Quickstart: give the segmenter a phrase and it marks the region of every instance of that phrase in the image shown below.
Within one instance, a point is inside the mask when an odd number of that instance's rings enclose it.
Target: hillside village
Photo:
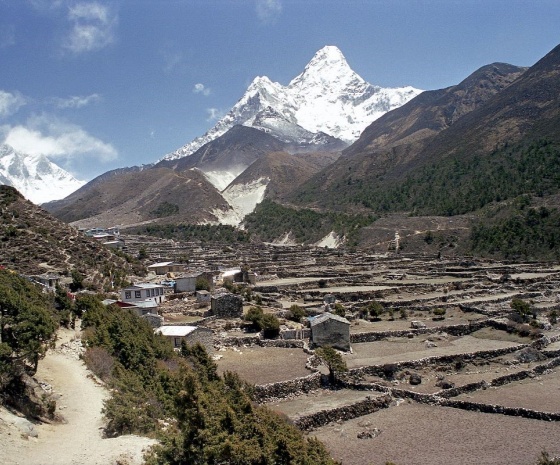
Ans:
[[[52,463],[183,464],[408,464],[470,463],[551,465],[559,463],[560,314],[560,160],[558,88],[560,53],[559,45],[529,69],[497,63],[481,68],[456,86],[426,92],[375,120],[349,148],[303,163],[298,153],[275,155],[289,146],[255,127],[234,126],[186,158],[168,158],[153,166],[126,168],[102,175],[67,198],[41,208],[26,200],[14,187],[0,185],[0,462],[12,465]],[[232,153],[244,159],[234,193],[218,189],[203,172],[229,174]],[[76,435],[78,444],[57,462],[54,458]],[[245,217],[241,218],[225,198],[235,198]],[[113,443],[126,448],[120,456],[108,455]],[[235,226],[217,223],[235,213]]]
[[[479,427],[491,428],[495,417],[511,417],[503,435],[530,428],[533,445],[526,450],[526,464],[542,450],[553,450],[560,418],[553,399],[560,382],[556,366],[560,365],[560,329],[557,320],[560,303],[560,267],[553,264],[498,262],[478,259],[429,257],[394,250],[379,254],[300,246],[245,245],[232,249],[225,245],[167,242],[140,236],[123,236],[128,253],[145,255],[147,275],[107,294],[104,305],[116,305],[148,321],[178,351],[184,345],[202,344],[216,362],[219,372],[234,371],[254,385],[257,401],[287,415],[300,428],[324,440],[336,459],[346,461],[345,448],[332,447],[342,436],[363,459],[353,457],[353,463],[370,463],[371,449],[367,441],[381,442],[376,461],[388,455],[404,461],[409,456],[385,439],[394,435],[393,427],[378,413],[386,409],[399,419],[423,411],[430,418],[446,415],[450,409],[461,412]],[[335,347],[346,369],[331,372],[328,362],[314,354],[319,347]],[[188,251],[188,264],[173,260]],[[506,454],[507,446],[494,453]],[[264,324],[263,315],[271,316]]]

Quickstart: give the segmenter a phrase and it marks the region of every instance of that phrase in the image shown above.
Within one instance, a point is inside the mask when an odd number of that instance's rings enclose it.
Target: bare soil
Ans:
[[[257,385],[288,380],[309,375],[313,373],[306,369],[305,365],[309,356],[300,349],[277,348],[271,347],[260,347],[242,347],[236,350],[228,348],[227,350],[218,352],[217,355],[224,356],[217,362],[219,374],[229,370],[237,373],[244,379],[249,382]]]
[[[475,392],[471,394],[458,396],[457,398],[482,403],[497,404],[508,407],[524,408],[547,412],[560,413],[560,372],[557,370],[549,374],[527,379],[502,386],[498,388],[491,388]]]
[[[49,351],[45,359],[40,362],[36,378],[51,385],[57,398],[57,412],[66,419],[64,424],[39,424],[34,426],[38,434],[38,438],[26,438],[14,427],[0,422],[0,462],[4,465],[98,465],[121,464],[133,465],[142,463],[143,452],[156,442],[150,439],[132,435],[106,439],[102,435],[104,425],[102,412],[103,402],[109,395],[108,391],[96,382],[81,360],[70,354],[56,350]],[[74,331],[60,330],[57,348],[63,343],[78,335]]]
[[[389,461],[401,465],[473,465],[529,465],[534,463],[544,449],[553,456],[560,453],[560,422],[551,423],[509,416],[488,414],[405,402],[399,405],[339,424],[330,424],[310,434],[323,441],[335,459],[339,460],[345,465],[379,465]],[[358,439],[357,434],[364,431],[370,431],[377,427],[382,431],[379,436],[369,439]]]
[[[382,394],[363,391],[341,390],[317,390],[308,394],[289,399],[268,403],[267,406],[276,411],[284,414],[293,419],[306,415],[312,414],[322,410],[331,409],[343,406],[350,405],[363,400],[367,397],[375,397]]]
[[[437,336],[423,336],[410,339],[396,338],[376,342],[352,344],[353,353],[345,356],[348,367],[353,368],[377,364],[393,363],[403,361],[415,360],[426,357],[463,354],[476,351],[491,350],[515,346],[515,342],[486,339],[481,339],[468,335],[459,338],[449,337],[436,340]],[[427,339],[433,340],[437,347],[427,347]]]

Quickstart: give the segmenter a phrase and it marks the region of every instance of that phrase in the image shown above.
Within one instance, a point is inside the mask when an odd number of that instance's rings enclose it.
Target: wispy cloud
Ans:
[[[81,157],[90,157],[105,163],[114,160],[118,157],[117,150],[111,145],[89,134],[79,126],[62,121],[51,115],[41,115],[30,118],[25,125],[10,126],[6,125],[0,128],[5,143],[11,146],[16,150],[31,155],[41,154],[56,159],[69,160]]]
[[[160,53],[163,59],[164,65],[164,72],[168,74],[172,72],[176,69],[181,67],[184,63],[184,57],[182,52],[175,49],[175,47],[171,45],[167,45]]]
[[[21,106],[25,105],[27,102],[26,98],[22,95],[18,93],[12,93],[0,90],[0,117],[4,118],[9,116],[17,112]]]
[[[0,49],[9,47],[15,45],[16,42],[15,37],[15,25],[9,24],[11,25],[0,25]]]
[[[210,122],[215,121],[220,119],[225,115],[224,111],[216,108],[208,108],[206,109],[208,116],[207,121]]]
[[[81,108],[91,104],[97,103],[101,100],[101,96],[95,93],[87,96],[73,96],[66,98],[53,98],[52,101],[56,107],[60,109],[77,108]]]
[[[69,8],[68,15],[68,19],[72,24],[72,28],[68,37],[64,45],[66,49],[76,54],[99,50],[111,44],[114,40],[116,27],[118,22],[118,15],[107,6],[97,2],[81,2],[73,5]]]
[[[194,85],[193,91],[194,93],[201,94],[205,96],[206,96],[210,95],[211,91],[211,89],[207,87],[203,84],[202,83],[198,83]]]
[[[258,19],[264,24],[272,24],[276,22],[280,16],[282,9],[282,5],[280,0],[256,0],[256,10]]]

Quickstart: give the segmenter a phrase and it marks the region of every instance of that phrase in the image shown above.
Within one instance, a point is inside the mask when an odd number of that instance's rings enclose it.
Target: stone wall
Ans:
[[[255,386],[254,395],[257,402],[261,403],[309,392],[321,388],[321,374],[317,372],[307,376],[280,382]]]
[[[463,324],[451,325],[428,328],[409,329],[405,330],[381,331],[375,331],[360,333],[352,333],[350,336],[350,343],[356,343],[373,342],[389,338],[407,337],[410,334],[417,335],[432,334],[440,332],[445,332],[454,336],[461,336],[469,334],[491,324],[488,319],[487,321],[474,322],[470,324]]]
[[[548,421],[560,421],[560,413],[553,413],[537,411],[529,409],[508,407],[492,404],[484,404],[467,401],[459,400],[442,399],[439,403],[441,406],[457,408],[472,411],[487,413],[491,413],[534,419]]]
[[[306,345],[306,340],[286,339],[263,339],[261,333],[255,335],[236,337],[229,337],[221,338],[216,340],[217,345],[220,345],[224,347],[237,347],[257,345],[263,347],[299,348],[303,349]]]
[[[369,375],[376,376],[382,376],[390,364],[396,371],[413,368],[419,368],[438,363],[442,363],[446,364],[453,363],[460,360],[470,360],[478,358],[487,359],[511,353],[529,346],[526,344],[519,344],[511,347],[484,351],[478,351],[454,355],[447,355],[428,357],[420,359],[380,365],[365,366],[349,370],[348,375],[353,376]]]
[[[342,421],[346,421],[355,418],[373,413],[383,408],[388,408],[392,400],[392,396],[386,395],[378,397],[368,397],[364,400],[353,404],[333,409],[324,410],[308,415],[299,418],[294,421],[295,426],[304,431],[309,431],[333,422]]]
[[[222,295],[213,296],[211,300],[211,309],[210,311],[211,315],[221,318],[241,318],[243,311],[243,300],[241,296],[233,294],[220,294]]]
[[[185,342],[190,345],[194,345],[198,343],[205,347],[207,351],[211,354],[214,350],[214,335],[213,331],[207,328],[198,327],[197,329],[190,333],[185,337]]]

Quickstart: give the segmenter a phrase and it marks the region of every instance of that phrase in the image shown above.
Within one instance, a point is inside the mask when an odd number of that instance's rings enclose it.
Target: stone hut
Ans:
[[[161,334],[171,341],[175,349],[180,349],[183,339],[188,345],[192,345],[199,343],[204,346],[210,354],[213,350],[213,331],[210,329],[198,326],[189,326],[185,325],[179,326],[161,326],[155,329],[155,332]]]
[[[311,334],[311,339],[312,343],[318,346],[330,346],[345,351],[350,350],[350,322],[345,318],[329,313],[324,313],[310,320]]]
[[[209,303],[211,300],[211,293],[205,290],[200,290],[195,292],[195,295],[198,303]]]
[[[241,296],[229,293],[217,294],[219,295],[212,296],[210,314],[219,318],[238,318],[242,317],[243,311],[243,301]]]

